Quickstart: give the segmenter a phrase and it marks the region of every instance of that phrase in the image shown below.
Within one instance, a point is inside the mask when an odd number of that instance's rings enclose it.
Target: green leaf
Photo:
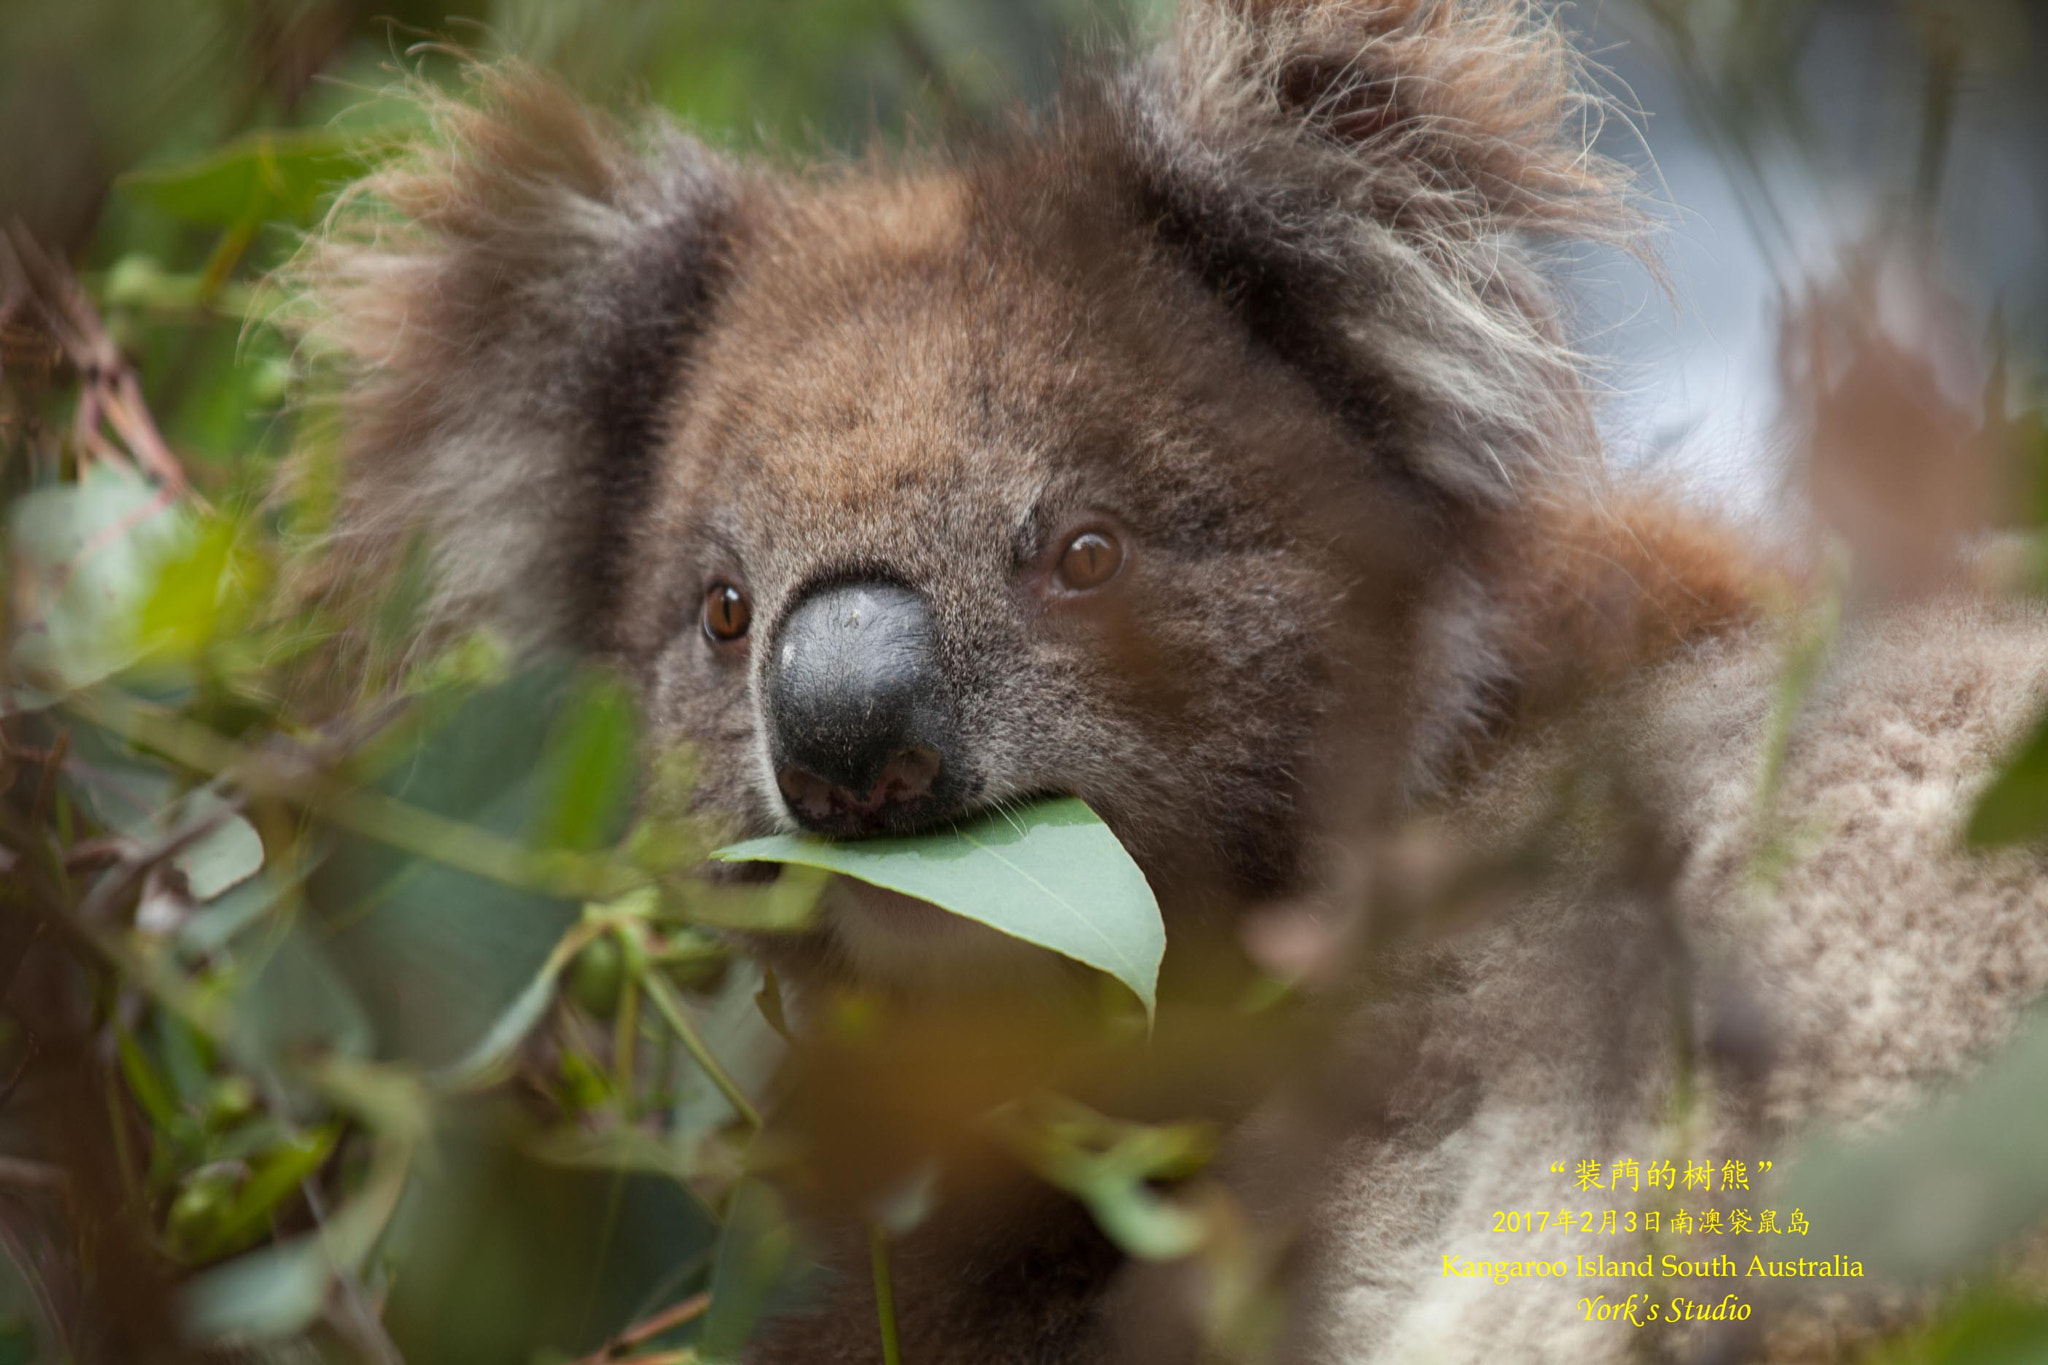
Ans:
[[[2048,835],[2048,717],[2043,718],[1977,803],[1965,835],[1972,846],[1986,848],[2025,842]]]
[[[180,1292],[180,1315],[186,1332],[199,1341],[230,1339],[240,1342],[280,1340],[303,1332],[325,1308],[331,1277],[329,1257],[318,1236],[308,1235],[277,1243],[211,1268],[186,1283]]]
[[[601,847],[621,826],[631,800],[637,738],[636,712],[624,682],[610,673],[591,673],[576,678],[538,764],[543,787],[543,808],[536,823],[535,836],[541,846],[586,851]]]
[[[2048,1306],[2013,1293],[1980,1292],[1904,1336],[1887,1341],[1863,1358],[1863,1365],[2035,1365],[2048,1357]]]
[[[523,992],[500,1015],[468,1053],[430,1075],[434,1084],[451,1089],[471,1089],[496,1079],[529,1033],[538,1025],[555,999],[556,984],[566,965],[580,955],[576,949],[593,938],[586,924],[572,929],[555,948]]]
[[[693,881],[674,891],[680,914],[695,926],[760,933],[790,932],[807,928],[814,921],[819,901],[833,879],[829,869],[789,865],[781,876],[766,885],[716,886]],[[703,852],[692,862],[702,862]]]
[[[118,1062],[131,1092],[159,1133],[170,1132],[177,1124],[180,1116],[178,1106],[169,1088],[131,1033],[117,1023],[114,1029]]]
[[[252,826],[239,815],[230,815],[216,828],[175,857],[172,861],[187,877],[193,899],[203,903],[214,899],[257,873],[263,865],[264,853],[260,837]]]
[[[340,1125],[330,1124],[277,1144],[258,1158],[248,1179],[242,1184],[197,1249],[201,1259],[211,1260],[250,1245],[262,1235],[274,1210],[327,1160],[340,1134]]]
[[[360,1000],[323,951],[314,932],[304,922],[293,923],[257,973],[236,998],[233,1014],[233,1041],[240,1054],[261,1064],[276,1065],[308,1050],[358,1057],[371,1050],[372,1026]]]
[[[660,1174],[556,1165],[495,1139],[466,1144],[457,1133],[441,1139],[437,1176],[420,1184],[418,1206],[395,1253],[402,1268],[392,1286],[384,1320],[404,1359],[420,1361],[521,1361],[591,1352],[628,1324],[652,1295],[684,1271],[701,1278],[718,1232],[714,1218],[681,1182]]]
[[[308,881],[306,890],[326,956],[352,988],[374,1026],[380,1055],[413,1060],[455,1082],[485,1068],[537,1018],[553,987],[556,948],[582,916],[582,904],[537,888],[479,876],[357,835],[346,835]],[[535,848],[562,837],[601,847],[622,835],[633,782],[631,714],[606,682],[567,660],[554,660],[495,686],[461,694],[446,722],[384,752],[391,769],[381,788],[402,804]]]
[[[265,854],[260,835],[246,819],[225,810],[226,803],[210,789],[202,788],[191,793],[158,818],[169,829],[185,828],[207,819],[218,819],[214,828],[174,856],[173,864],[185,875],[192,900],[202,903],[211,901],[256,875],[263,867]]]
[[[185,1283],[178,1292],[180,1312],[186,1332],[198,1341],[231,1340],[238,1344],[284,1339],[304,1331],[325,1308],[336,1272],[352,1274],[383,1235],[409,1182],[411,1139],[392,1137],[378,1145],[364,1186],[339,1212],[331,1214],[320,1232],[280,1241],[209,1269]],[[369,1107],[410,1108],[410,1104],[381,1101]],[[409,1125],[402,1122],[389,1128],[393,1133]]]
[[[195,958],[219,952],[236,936],[263,918],[285,898],[288,891],[273,880],[252,878],[243,882],[199,909],[175,931],[173,943],[182,955]]]
[[[179,1015],[168,1010],[154,1012],[150,1021],[156,1055],[161,1058],[163,1073],[174,1093],[181,1108],[197,1110],[217,1082],[212,1074],[214,1061],[213,1050],[207,1040]]]
[[[709,1053],[717,1059],[741,1092],[750,1095],[768,1094],[786,1055],[786,1039],[773,1031],[754,1000],[761,987],[763,970],[756,962],[740,959],[710,1001],[697,1013],[698,1031]],[[670,1133],[677,1142],[693,1142],[734,1121],[739,1116],[728,1098],[700,1066],[681,1069],[669,1110]]]
[[[2048,1020],[2037,1016],[2032,1026],[1958,1092],[1867,1141],[1826,1136],[1814,1142],[1787,1171],[1787,1191],[1778,1204],[1803,1207],[1813,1228],[1802,1244],[1801,1255],[1845,1254],[1865,1262],[1873,1274],[1926,1283],[1944,1282],[1992,1257],[2000,1247],[2048,1214],[2048,1152],[2039,1135],[2048,1130]]]
[[[120,177],[116,184],[129,197],[189,221],[223,226],[277,218],[308,222],[321,195],[331,188],[357,178],[369,164],[359,145],[340,132],[311,131],[264,131],[248,135],[200,159],[175,166],[134,172]]]
[[[1151,1016],[1166,935],[1156,900],[1140,869],[1095,813],[1076,798],[1050,800],[1018,812],[996,812],[939,834],[836,842],[801,835],[776,835],[744,842],[715,852],[720,860],[792,863],[833,871],[916,898],[1105,971],[1133,990]]]
[[[9,527],[16,601],[21,604],[12,655],[14,668],[47,690],[64,691],[90,684],[129,664],[139,651],[135,621],[154,584],[157,564],[189,534],[189,518],[163,492],[129,470],[101,462],[79,483],[44,489],[19,499],[11,509]]]
[[[186,878],[192,900],[204,905],[250,879],[263,868],[265,854],[260,836],[247,820],[227,809],[227,802],[210,786],[176,796],[176,779],[164,768],[143,766],[132,753],[115,746],[92,726],[74,726],[74,753],[86,757],[61,777],[65,789],[74,792],[101,823],[147,845],[210,820],[215,826],[174,855],[171,862]]]
[[[246,529],[226,517],[209,516],[193,525],[188,535],[167,546],[152,567],[154,580],[138,608],[135,626],[136,649],[161,662],[188,662],[199,657],[212,641],[238,631],[247,620],[250,605],[268,583],[269,565],[248,547]]]
[[[764,1320],[808,1307],[817,1293],[817,1269],[798,1245],[794,1226],[776,1190],[758,1179],[745,1179],[736,1186],[730,1199],[712,1273],[710,1303],[703,1324],[699,1350],[707,1365],[722,1365],[740,1360],[742,1350]]]

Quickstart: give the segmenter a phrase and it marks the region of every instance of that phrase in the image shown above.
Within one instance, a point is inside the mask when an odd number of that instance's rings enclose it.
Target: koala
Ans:
[[[1218,1172],[1267,1239],[1281,1304],[1260,1349],[1283,1361],[1812,1357],[1874,1320],[1864,1306],[1788,1300],[1747,1322],[1618,1330],[1580,1307],[1613,1283],[1475,1283],[1444,1272],[1455,1260],[1649,1252],[1648,1238],[1491,1237],[1492,1211],[1557,1207],[1559,1156],[1766,1154],[1821,1126],[1882,1124],[1990,1055],[2048,983],[2048,866],[2036,851],[1965,856],[1957,832],[1975,793],[2048,697],[2048,611],[1957,584],[1850,612],[1818,678],[1787,714],[1783,608],[1814,592],[1808,576],[1725,520],[1606,470],[1557,262],[1588,241],[1648,253],[1629,171],[1588,148],[1603,107],[1554,14],[1524,0],[1189,0],[1160,47],[1078,70],[1054,106],[944,146],[805,170],[728,159],[659,118],[629,131],[519,68],[479,69],[467,98],[427,95],[436,132],[356,186],[301,265],[317,333],[342,363],[345,487],[332,550],[366,572],[426,535],[434,615],[616,660],[640,690],[654,748],[696,754],[695,807],[742,835],[801,829],[840,840],[919,831],[1045,795],[1085,799],[1142,866],[1168,924],[1168,999],[1199,999],[1275,906],[1369,946],[1369,971],[1331,988],[1327,1044],[1222,1099]],[[1128,1262],[1075,1203],[1025,1184],[991,1184],[904,1240],[896,1258],[905,1359],[983,1365],[1209,1359],[1188,1270]],[[835,881],[810,932],[764,947],[802,992],[847,983],[974,1012],[1086,994],[1071,964],[904,897]],[[1503,860],[1540,845],[1540,870],[1447,926],[1377,894],[1419,820],[1437,859]],[[821,1307],[773,1326],[750,1358],[779,1365],[880,1360],[862,1258]]]

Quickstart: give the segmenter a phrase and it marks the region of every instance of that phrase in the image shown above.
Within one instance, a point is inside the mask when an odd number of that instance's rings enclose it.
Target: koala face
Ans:
[[[368,547],[404,516],[425,521],[436,548],[440,609],[619,657],[641,679],[657,743],[699,755],[698,804],[744,834],[799,827],[842,839],[922,830],[1049,794],[1082,797],[1133,851],[1165,904],[1229,902],[1290,889],[1311,858],[1334,718],[1351,738],[1340,762],[1406,774],[1417,742],[1484,682],[1446,679],[1444,614],[1498,510],[1592,453],[1585,398],[1533,242],[1625,221],[1620,174],[1543,124],[1574,98],[1568,45],[1536,25],[1503,48],[1496,6],[1193,3],[1168,47],[1142,61],[1085,75],[1056,110],[958,149],[804,175],[734,165],[660,126],[639,145],[544,82],[520,71],[481,72],[474,101],[429,97],[440,135],[375,177],[308,265],[333,341],[352,364],[348,533]],[[871,896],[825,926],[859,967],[890,967],[839,920],[965,935]],[[1502,52],[1499,81],[1471,69],[1475,51]]]
[[[623,611],[662,735],[703,752],[707,802],[756,829],[799,826],[834,836],[916,831],[1037,795],[1082,796],[1150,863],[1202,853],[1206,871],[1270,887],[1292,860],[1290,820],[1327,676],[1323,647],[1335,608],[1331,557],[1309,532],[1306,481],[1284,473],[1288,445],[1345,439],[1284,368],[1246,356],[1222,306],[1140,240],[1131,222],[1017,219],[999,198],[951,178],[853,188],[791,212],[740,253],[716,324],[690,374],[690,396],[667,442],[653,508],[631,558],[655,569]]]
[[[1352,439],[1287,366],[1248,349],[1223,303],[1144,234],[1144,224],[1087,194],[1031,204],[1032,166],[1011,163],[979,172],[856,185],[766,216],[770,226],[734,250],[726,292],[688,379],[632,561],[652,568],[621,609],[660,738],[701,755],[702,801],[751,832],[798,827],[837,837],[917,831],[1044,795],[1078,795],[1101,813],[1159,885],[1211,885],[1256,895],[1281,889],[1301,861],[1301,801],[1329,684],[1341,564],[1313,510],[1330,488],[1290,456]],[[901,906],[882,905],[876,918],[902,926]],[[863,916],[856,894],[839,919]],[[917,922],[920,947],[939,925]]]

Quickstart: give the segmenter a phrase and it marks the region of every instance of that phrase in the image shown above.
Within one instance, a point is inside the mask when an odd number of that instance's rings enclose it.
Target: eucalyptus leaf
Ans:
[[[573,678],[536,766],[543,795],[531,836],[545,847],[590,851],[617,837],[630,808],[638,731],[635,707],[622,679],[608,672],[589,672]]]
[[[489,1070],[540,1015],[560,966],[555,950],[582,915],[582,905],[539,887],[483,877],[356,834],[345,834],[306,885],[327,957],[363,1003],[380,1055],[420,1063],[451,1084],[465,1083]],[[495,686],[452,694],[443,723],[426,727],[384,753],[383,793],[405,806],[488,833],[523,847],[604,847],[623,834],[634,779],[632,715],[616,685],[568,659],[551,659]]]
[[[256,875],[264,865],[264,848],[259,834],[247,820],[229,810],[225,801],[211,789],[199,788],[180,800],[175,807],[159,816],[159,820],[172,829],[188,828],[202,821],[214,821],[213,828],[180,851],[172,861],[184,875],[193,901],[207,903]]]
[[[798,1242],[796,1230],[778,1193],[768,1183],[752,1178],[741,1181],[732,1192],[712,1269],[709,1307],[703,1323],[698,1352],[708,1365],[728,1365],[741,1359],[744,1347],[764,1321],[812,1306],[819,1294],[821,1273]]]
[[[246,1343],[278,1340],[301,1333],[317,1318],[325,1306],[332,1275],[328,1256],[316,1234],[279,1242],[210,1268],[186,1283],[180,1291],[180,1313],[186,1333],[199,1342],[230,1340]]]
[[[2022,1233],[2048,1212],[2048,1150],[2039,1137],[2048,1127],[2048,1018],[2037,1016],[2031,1027],[1954,1094],[1867,1141],[1829,1135],[1815,1141],[1788,1170],[1784,1204],[1802,1207],[1811,1221],[1810,1254],[1844,1253],[1868,1264],[1872,1274],[1919,1282],[1942,1282],[1985,1262],[2010,1238]]]
[[[304,1181],[310,1179],[331,1154],[340,1132],[339,1125],[331,1124],[276,1144],[255,1160],[251,1174],[222,1211],[197,1250],[202,1259],[211,1260],[254,1243],[265,1233],[274,1211],[297,1192]]]
[[[173,863],[186,875],[192,898],[203,903],[214,899],[255,875],[262,868],[264,855],[260,836],[246,820],[237,815],[229,815],[213,830],[176,856]]]
[[[317,935],[302,922],[290,926],[255,975],[235,998],[232,1039],[239,1054],[260,1064],[276,1065],[308,1051],[360,1057],[369,1051],[374,1038],[371,1021],[351,984],[337,971]]]
[[[1140,869],[1098,816],[1078,799],[1062,797],[1018,811],[1001,811],[927,835],[837,842],[801,835],[773,835],[730,846],[713,853],[719,860],[780,862],[823,869],[903,893],[1104,971],[1132,989],[1151,1016],[1155,1008],[1157,977],[1166,942],[1158,904]]]
[[[384,1320],[403,1358],[418,1361],[518,1361],[586,1355],[629,1324],[658,1288],[675,1284],[679,1270],[692,1269],[699,1284],[718,1236],[717,1221],[684,1184],[662,1173],[559,1165],[533,1157],[506,1132],[465,1133],[453,1126],[436,1141],[445,1158],[420,1186],[418,1208],[394,1254],[403,1270],[393,1283]]]
[[[207,822],[214,826],[178,851],[171,862],[185,876],[192,901],[205,905],[247,881],[263,869],[265,853],[259,832],[210,786],[176,796],[176,780],[167,769],[145,765],[140,756],[110,746],[105,736],[88,726],[73,727],[74,751],[88,756],[86,763],[67,771],[62,781],[104,825],[149,845]]]
[[[708,1051],[719,1059],[743,1095],[768,1094],[786,1053],[786,1039],[772,1028],[754,1000],[762,989],[763,969],[757,962],[737,961],[720,988],[700,1012],[697,1025]],[[691,1066],[679,1071],[668,1117],[671,1132],[677,1142],[695,1142],[739,1117],[729,1100],[701,1067]]]
[[[521,1044],[543,1018],[555,999],[556,984],[563,970],[575,955],[572,947],[589,937],[573,928],[540,967],[528,985],[496,1019],[468,1053],[430,1074],[432,1082],[448,1089],[464,1089],[483,1086],[498,1078]]]
[[[275,879],[256,877],[244,881],[198,909],[176,930],[173,941],[179,952],[188,957],[197,958],[221,951],[239,934],[268,915],[288,894],[289,888],[280,886]]]
[[[15,501],[8,516],[18,616],[12,666],[46,690],[68,690],[95,682],[132,662],[140,648],[134,622],[155,586],[157,566],[189,537],[191,521],[164,493],[133,472],[105,462],[93,466],[81,482],[39,490]]]

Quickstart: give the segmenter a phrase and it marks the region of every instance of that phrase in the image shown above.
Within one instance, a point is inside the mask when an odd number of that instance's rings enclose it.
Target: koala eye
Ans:
[[[705,635],[715,643],[724,644],[739,640],[747,634],[751,619],[750,601],[744,592],[730,583],[718,582],[707,588],[702,604],[701,619]]]
[[[1116,537],[1108,531],[1096,529],[1078,534],[1068,543],[1055,568],[1060,585],[1069,591],[1084,592],[1102,587],[1115,577],[1124,562],[1124,551]]]

